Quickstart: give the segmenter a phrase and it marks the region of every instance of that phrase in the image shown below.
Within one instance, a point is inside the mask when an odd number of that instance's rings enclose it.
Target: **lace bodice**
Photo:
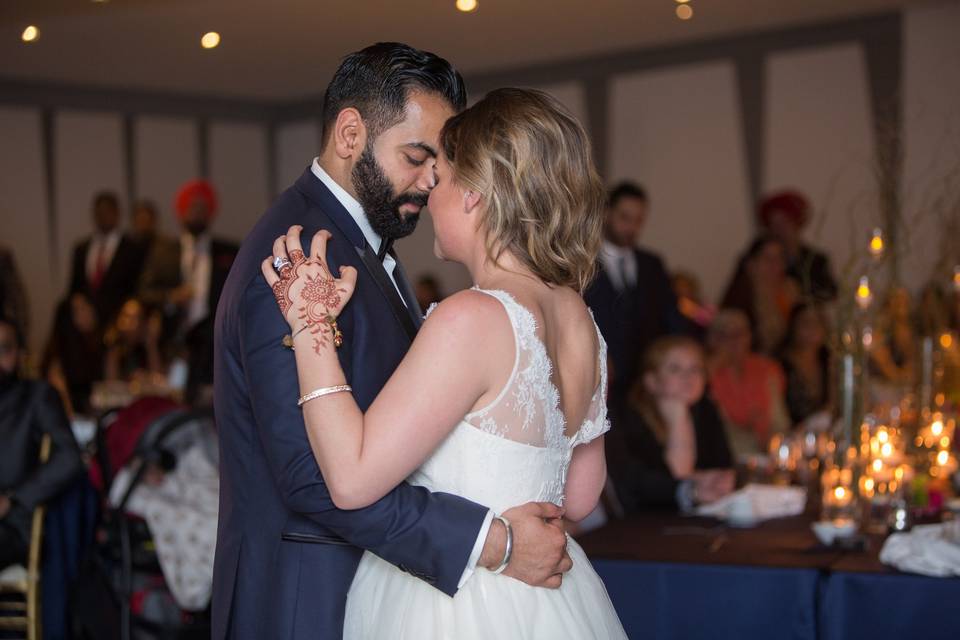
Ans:
[[[409,479],[411,483],[459,495],[498,511],[531,501],[546,501],[562,504],[567,473],[574,447],[590,441],[609,430],[606,414],[606,345],[598,331],[601,380],[593,395],[586,418],[580,427],[568,437],[558,391],[552,380],[552,365],[545,347],[536,332],[536,321],[532,313],[503,291],[475,289],[501,301],[510,320],[516,343],[513,371],[503,389],[490,404],[465,416],[436,451]]]

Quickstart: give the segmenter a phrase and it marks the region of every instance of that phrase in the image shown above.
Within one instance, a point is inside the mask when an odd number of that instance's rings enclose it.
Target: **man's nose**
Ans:
[[[418,180],[417,185],[422,191],[431,191],[436,185],[435,168],[434,170],[435,162],[429,162],[425,163]]]

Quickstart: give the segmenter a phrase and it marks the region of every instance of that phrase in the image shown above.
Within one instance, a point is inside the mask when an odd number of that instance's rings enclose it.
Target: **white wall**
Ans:
[[[258,123],[215,122],[210,126],[209,139],[210,179],[218,192],[220,211],[212,226],[213,233],[238,242],[243,239],[272,200],[272,195],[268,193],[267,148],[266,126]]]
[[[135,189],[139,198],[152,200],[159,209],[159,226],[167,234],[179,233],[173,204],[174,198],[181,185],[200,175],[197,124],[189,119],[146,116],[136,119],[134,126],[135,148]]]
[[[859,45],[852,44],[794,51],[771,56],[766,65],[767,106],[765,164],[763,171],[763,187],[766,192],[787,187],[797,188],[811,200],[816,214],[807,229],[807,241],[826,250],[832,258],[835,273],[839,277],[843,266],[852,253],[865,255],[870,230],[881,222],[872,175],[874,152],[873,127],[864,54]]]
[[[612,81],[608,127],[609,175],[611,184],[626,178],[644,184],[650,198],[650,212],[640,243],[663,256],[669,270],[684,269],[698,275],[704,295],[711,300],[721,295],[734,260],[750,233],[749,196],[733,62],[721,61],[712,63],[678,67],[617,77]]]
[[[954,252],[960,250],[960,238],[943,235],[941,218],[952,209],[954,218],[960,217],[960,2],[949,2],[911,8],[906,12],[904,28],[903,85],[904,106],[903,125],[905,162],[903,182],[906,220],[911,232],[909,247],[903,263],[905,274],[911,284],[916,285],[930,278],[935,264],[942,256],[942,240],[952,240]],[[953,260],[960,260],[960,255],[954,253]]]
[[[278,192],[282,192],[296,181],[313,159],[319,154],[320,144],[320,124],[315,120],[304,120],[284,124],[277,129],[275,140],[276,176]]]
[[[114,113],[77,112],[63,111],[56,114],[54,120],[54,160],[57,255],[60,262],[58,271],[57,290],[64,291],[69,282],[73,244],[93,231],[92,200],[97,191],[110,190],[121,196],[125,190],[125,174],[123,152],[121,115]],[[121,198],[121,207],[127,206]]]
[[[30,318],[29,337],[31,347],[37,352],[49,333],[59,286],[59,279],[53,265],[49,241],[48,208],[45,195],[45,176],[42,151],[40,114],[38,110],[0,108],[0,178],[0,244],[12,251],[20,276],[28,290]]]

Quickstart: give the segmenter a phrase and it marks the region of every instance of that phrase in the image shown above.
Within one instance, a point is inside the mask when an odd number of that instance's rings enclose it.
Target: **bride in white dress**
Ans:
[[[268,257],[263,270],[291,327],[309,440],[334,502],[342,509],[367,507],[403,481],[465,497],[501,513],[514,505],[534,501],[561,504],[569,521],[581,520],[595,508],[606,476],[602,437],[606,429],[606,347],[579,293],[592,277],[602,225],[603,189],[591,162],[588,140],[578,121],[547,94],[535,91],[501,88],[447,122],[441,134],[434,186],[428,204],[437,238],[437,255],[466,265],[477,286],[454,295],[432,310],[404,360],[365,414],[358,411],[335,353],[338,329],[336,319],[355,289],[356,271],[345,266],[334,279],[325,263],[327,232],[315,234],[309,258],[302,253],[297,226],[274,244],[274,256],[289,257],[294,267],[281,280]],[[567,639],[575,640],[627,638],[603,585],[576,541],[567,543],[573,568],[556,579],[559,589],[534,588],[510,577],[509,562],[501,575],[479,567],[452,598],[368,552],[362,560],[347,599],[344,638]]]

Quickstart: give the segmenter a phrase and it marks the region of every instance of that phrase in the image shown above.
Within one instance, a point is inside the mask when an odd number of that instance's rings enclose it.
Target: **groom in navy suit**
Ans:
[[[244,242],[225,285],[216,315],[215,374],[215,409],[220,438],[221,494],[212,608],[214,639],[332,639],[341,637],[346,595],[365,548],[452,596],[477,567],[496,568],[505,557],[506,529],[490,510],[459,497],[402,484],[370,507],[346,512],[335,508],[311,451],[297,400],[300,394],[293,353],[283,344],[287,326],[259,269],[262,260],[291,225],[302,225],[305,245],[318,229],[330,231],[328,261],[335,274],[341,265],[355,266],[359,275],[356,292],[338,322],[345,340],[337,352],[360,409],[366,410],[406,353],[422,319],[415,297],[390,244],[411,232],[433,186],[439,131],[446,118],[465,107],[466,94],[461,76],[442,58],[397,43],[376,44],[346,57],[327,88],[324,105],[321,155],[261,218]],[[556,587],[570,564],[559,518],[562,512],[552,504],[530,503],[504,512],[513,529],[513,555],[505,573],[535,586]]]

